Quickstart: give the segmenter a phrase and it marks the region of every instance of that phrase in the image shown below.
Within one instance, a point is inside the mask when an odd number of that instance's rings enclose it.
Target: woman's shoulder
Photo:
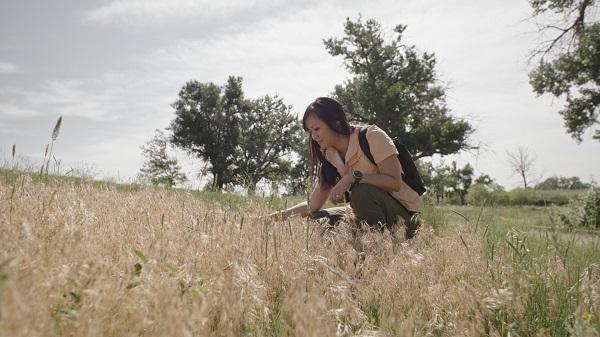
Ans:
[[[365,136],[367,141],[369,145],[369,150],[374,159],[375,163],[378,163],[384,159],[392,155],[397,155],[398,153],[393,141],[384,130],[375,125],[371,125],[367,127]]]
[[[370,141],[373,139],[387,139],[391,140],[391,137],[383,130],[376,125],[372,125],[366,126],[367,129],[366,134],[367,140]]]

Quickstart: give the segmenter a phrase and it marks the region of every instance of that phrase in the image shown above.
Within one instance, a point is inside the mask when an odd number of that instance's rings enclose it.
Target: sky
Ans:
[[[322,39],[342,36],[346,17],[378,20],[388,38],[397,24],[408,25],[402,40],[420,51],[436,54],[438,79],[447,86],[447,103],[453,116],[468,120],[476,130],[471,140],[480,150],[434,159],[435,163],[456,160],[460,167],[470,162],[477,175],[485,173],[507,188],[517,187],[521,180],[511,172],[507,154],[520,146],[536,157],[532,179],[539,180],[552,176],[579,176],[585,181],[600,179],[600,143],[586,134],[582,143],[575,142],[565,131],[559,111],[564,101],[546,96],[536,97],[528,82],[528,73],[535,65],[529,61],[530,51],[542,42],[527,0],[483,1],[449,0],[383,0],[379,1],[307,0],[170,0],[4,1],[0,1],[0,157],[9,158],[14,143],[19,160],[34,165],[43,155],[57,118],[63,115],[63,126],[52,150],[63,172],[71,169],[104,178],[126,181],[136,176],[144,161],[140,147],[152,137],[155,129],[165,129],[175,115],[171,106],[182,86],[190,79],[224,85],[229,75],[244,77],[243,88],[247,99],[277,94],[299,114],[317,97],[330,95],[336,85],[350,78],[341,58],[328,55]],[[197,174],[203,164],[179,153],[179,157],[189,177]]]

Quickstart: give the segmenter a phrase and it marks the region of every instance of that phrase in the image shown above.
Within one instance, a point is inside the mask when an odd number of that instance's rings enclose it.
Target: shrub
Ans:
[[[470,205],[480,206],[484,204],[489,204],[487,205],[493,204],[493,192],[489,190],[487,186],[483,184],[476,183],[472,185],[469,189],[467,194],[465,198],[466,203]]]
[[[592,189],[587,193],[578,197],[570,204],[570,209],[567,211],[559,215],[561,221],[567,226],[571,228],[581,227],[594,229],[600,228],[600,189]]]
[[[538,198],[536,192],[530,189],[517,188],[512,190],[508,193],[509,201],[511,205],[533,205]]]
[[[497,185],[487,185],[476,183],[470,187],[468,192],[465,198],[467,204],[471,205],[480,206],[484,204],[489,205],[509,205],[509,196],[507,192],[503,191],[501,187]]]
[[[510,203],[509,192],[503,191],[504,190],[499,190],[493,192],[494,200],[496,205],[508,206]]]
[[[570,201],[574,200],[577,196],[582,194],[587,193],[588,190],[535,190],[541,201],[544,205],[567,205]]]
[[[583,213],[583,226],[590,228],[600,228],[600,189],[592,189],[588,194],[584,196]]]

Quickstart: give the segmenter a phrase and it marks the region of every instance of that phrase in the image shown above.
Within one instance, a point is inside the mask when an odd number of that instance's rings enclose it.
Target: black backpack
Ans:
[[[398,152],[398,158],[403,170],[402,178],[406,183],[411,188],[420,195],[422,195],[427,191],[410,153],[407,149],[404,144],[402,144],[398,138],[394,138],[393,142]],[[361,149],[370,161],[375,164],[374,158],[371,153],[366,134],[368,127],[360,129],[358,137]]]

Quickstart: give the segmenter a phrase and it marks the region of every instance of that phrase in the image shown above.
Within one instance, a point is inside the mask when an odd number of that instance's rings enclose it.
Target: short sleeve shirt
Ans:
[[[370,150],[376,164],[373,164],[361,150],[358,138],[359,129],[357,128],[350,136],[349,144],[345,159],[347,169],[351,171],[358,170],[366,174],[375,174],[380,173],[377,164],[391,156],[397,156],[398,153],[392,139],[382,130],[378,127],[373,125],[367,130],[366,137],[369,144]],[[422,209],[423,205],[422,198],[402,180],[400,190],[389,193],[406,207],[409,211],[418,212]]]

